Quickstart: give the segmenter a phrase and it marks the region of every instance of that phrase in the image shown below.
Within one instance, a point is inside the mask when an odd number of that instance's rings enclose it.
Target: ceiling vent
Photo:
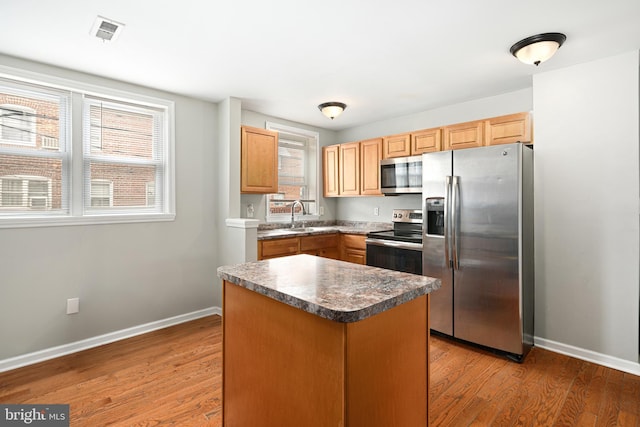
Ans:
[[[99,16],[98,16],[93,24],[90,35],[91,34],[105,41],[114,41],[119,35],[121,31],[124,26],[124,24]]]

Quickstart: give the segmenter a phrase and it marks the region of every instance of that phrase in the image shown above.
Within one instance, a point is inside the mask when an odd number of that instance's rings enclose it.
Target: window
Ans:
[[[0,208],[6,209],[23,210],[46,209],[51,209],[51,180],[43,177],[8,176],[0,177]]]
[[[113,185],[111,181],[105,180],[91,180],[90,197],[91,198],[90,203],[90,207],[109,207],[113,205]]]
[[[0,227],[166,220],[174,219],[173,148],[172,144],[173,102],[25,72],[0,67],[3,75],[13,74],[16,78],[0,78]],[[71,123],[71,115],[83,118]],[[76,141],[71,135],[82,135]],[[72,107],[80,109],[73,114]]]
[[[317,215],[318,186],[318,159],[317,150],[319,137],[318,133],[268,122],[266,128],[272,130],[278,131],[278,193],[266,196],[267,210],[267,221],[290,220],[292,205],[295,200],[300,200],[304,203],[307,214],[312,215]],[[296,204],[295,214],[302,214],[302,208]]]
[[[36,141],[36,111],[32,108],[22,105],[4,104],[0,106],[0,139],[7,143],[16,144],[20,144],[35,145]]]
[[[91,180],[90,191],[86,195],[85,211],[89,214],[97,212],[103,214],[105,210],[124,212],[156,209],[156,182],[162,183],[165,169],[164,130],[164,115],[162,110],[123,102],[85,96],[84,114],[86,123],[84,141],[85,179]],[[111,199],[109,204],[94,204],[94,183],[99,181],[110,182]],[[153,203],[149,205],[149,182],[153,182]]]

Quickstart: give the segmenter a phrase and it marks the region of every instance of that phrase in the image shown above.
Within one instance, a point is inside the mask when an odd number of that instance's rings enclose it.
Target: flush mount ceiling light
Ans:
[[[124,24],[99,16],[98,16],[95,21],[92,27],[90,34],[95,36],[105,41],[114,41],[118,37],[122,30]]]
[[[339,102],[328,102],[317,105],[321,112],[328,118],[333,119],[341,114],[346,108],[346,104]]]
[[[551,58],[564,42],[567,37],[561,33],[543,33],[526,38],[516,43],[510,48],[510,52],[522,62],[528,64],[534,64],[537,66],[541,63]]]

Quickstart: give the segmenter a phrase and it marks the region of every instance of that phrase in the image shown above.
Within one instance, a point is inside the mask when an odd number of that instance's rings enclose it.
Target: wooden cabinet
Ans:
[[[379,164],[382,154],[382,137],[364,141],[347,143],[323,147],[323,181],[324,187],[323,192],[325,197],[372,195],[382,195],[380,188],[380,171]]]
[[[382,138],[377,138],[360,142],[360,195],[381,195],[380,182],[380,165],[379,163],[382,158]]]
[[[278,189],[278,136],[277,132],[245,126],[241,127],[241,193],[276,193]]]
[[[339,145],[329,146],[323,147],[323,191],[324,197],[335,197],[339,195]]]
[[[349,143],[340,144],[339,149],[340,156],[339,157],[339,193],[343,196],[355,196],[360,194],[360,157],[359,142],[353,142]]]
[[[366,244],[365,242],[366,236],[364,235],[346,234],[341,234],[341,259],[344,261],[365,265],[366,263]]]
[[[470,148],[483,146],[484,121],[481,120],[443,127],[444,139],[444,150],[448,150]]]
[[[524,113],[520,113],[492,118],[485,121],[485,145],[492,145],[505,144],[517,142],[532,143],[532,137],[531,114],[527,112]]]
[[[441,138],[442,132],[442,128],[434,128],[432,129],[427,129],[411,133],[411,155],[419,155],[424,153],[440,151],[442,150]]]
[[[300,246],[299,237],[290,237],[288,238],[284,238],[258,241],[258,259],[260,260],[291,255],[298,254]]]
[[[389,158],[404,157],[411,155],[411,134],[407,133],[406,134],[402,134],[384,137],[383,140],[383,158],[385,159]]]
[[[340,259],[339,238],[339,234],[326,234],[306,236],[300,237],[300,253],[308,254],[327,258]]]
[[[318,235],[290,237],[258,241],[258,260],[293,255],[302,253],[329,258],[336,259],[340,259],[340,243],[339,234],[335,233],[323,234]]]
[[[405,134],[396,135],[383,138],[383,158],[393,158],[419,155],[424,153],[438,151],[442,149],[442,128],[432,128]]]

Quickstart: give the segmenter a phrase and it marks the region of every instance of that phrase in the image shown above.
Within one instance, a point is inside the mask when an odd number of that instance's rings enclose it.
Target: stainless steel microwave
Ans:
[[[391,194],[422,193],[422,156],[402,157],[398,158],[384,159],[380,161],[380,168],[381,190],[383,194]]]

